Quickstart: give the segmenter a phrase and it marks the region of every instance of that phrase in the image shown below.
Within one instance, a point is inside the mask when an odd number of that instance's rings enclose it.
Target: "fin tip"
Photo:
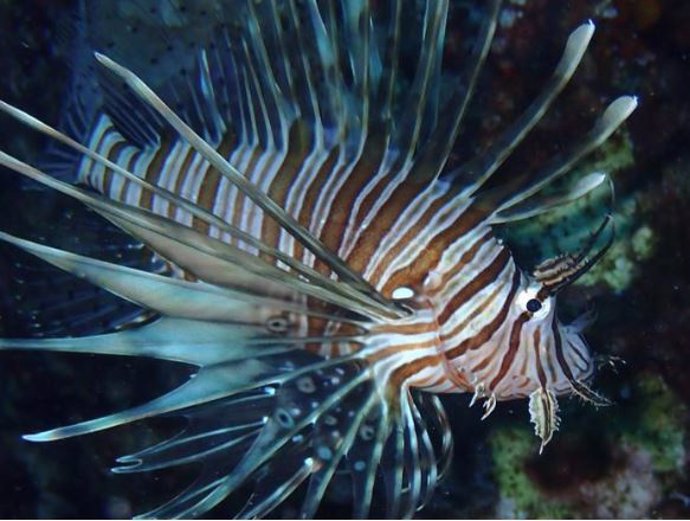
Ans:
[[[44,442],[53,441],[57,439],[50,435],[50,431],[46,431],[42,432],[22,435],[21,438],[27,441],[34,442]]]

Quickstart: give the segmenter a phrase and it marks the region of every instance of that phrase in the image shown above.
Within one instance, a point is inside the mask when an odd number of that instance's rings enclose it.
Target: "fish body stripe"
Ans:
[[[346,164],[342,151],[319,149],[313,135],[306,134],[296,125],[290,131],[286,150],[262,150],[229,134],[222,136],[218,147],[236,167],[313,232],[318,232],[326,244],[341,255],[386,295],[397,287],[408,286],[424,292],[423,281],[431,271],[441,281],[438,287],[428,289],[435,302],[442,303],[434,323],[447,347],[441,348],[451,360],[468,350],[478,350],[501,326],[505,311],[493,317],[472,310],[481,310],[515,285],[510,283],[515,268],[508,250],[500,245],[469,199],[457,201],[449,189],[431,184],[420,191],[418,185],[393,182],[402,176],[384,169],[395,164],[390,158],[396,156],[374,140],[364,142],[355,161]],[[116,162],[126,160],[134,174],[184,197],[252,235],[311,266],[321,269],[314,257],[216,171],[188,145],[182,141],[162,140],[158,148],[140,150],[125,143],[104,115],[90,143],[98,152]],[[124,183],[111,174],[110,186],[105,186],[106,171],[84,158],[80,178],[97,189],[108,189],[108,197],[132,204],[137,204],[227,242],[234,241],[228,234],[177,207],[159,195],[147,193],[134,183]],[[384,193],[377,194],[383,180],[391,181],[385,202]],[[470,317],[471,327],[455,330],[464,317]],[[514,293],[511,289],[504,301],[503,310],[508,306]],[[255,248],[239,242],[237,246],[256,254]],[[352,215],[360,215],[365,221],[357,223]],[[482,332],[463,339],[470,330]]]

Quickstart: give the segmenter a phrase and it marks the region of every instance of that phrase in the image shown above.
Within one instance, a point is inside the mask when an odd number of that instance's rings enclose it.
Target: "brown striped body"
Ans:
[[[516,267],[509,250],[494,237],[485,210],[460,197],[453,188],[404,180],[406,172],[389,170],[399,163],[389,159],[396,154],[375,138],[367,139],[358,156],[346,163],[339,148],[319,149],[306,129],[297,124],[289,130],[288,150],[266,150],[244,146],[227,151],[238,140],[228,131],[218,147],[239,170],[347,262],[387,298],[394,298],[397,288],[407,288],[415,295],[404,302],[413,312],[411,317],[370,326],[366,345],[356,341],[310,344],[306,347],[331,357],[363,349],[371,350],[374,362],[390,357],[392,366],[402,364],[391,384],[395,388],[403,374],[406,384],[435,391],[478,392],[504,399],[525,396],[546,383],[547,368],[550,382],[562,381],[558,391],[569,390],[562,367],[572,361],[552,362],[554,346],[540,341],[539,328],[529,333],[528,316],[516,312],[516,299],[528,282]],[[155,149],[141,151],[125,144],[104,116],[100,132],[94,133],[91,147],[115,162],[129,161],[132,171],[150,181],[156,181],[268,244],[332,277],[332,273],[248,198],[229,184],[191,147],[180,141],[164,141]],[[230,241],[230,237],[133,184],[117,184],[87,157],[81,168],[81,180],[116,200],[145,207],[221,240]],[[351,334],[346,325],[311,318],[297,327],[307,336]],[[584,344],[576,350],[585,357],[571,376],[585,381],[593,369]],[[534,349],[521,350],[525,334],[532,334]],[[380,352],[367,346],[378,345],[378,336],[386,347]],[[373,205],[374,198],[386,196],[386,205]],[[253,253],[252,247],[238,243],[239,247]],[[549,360],[546,370],[541,360]]]

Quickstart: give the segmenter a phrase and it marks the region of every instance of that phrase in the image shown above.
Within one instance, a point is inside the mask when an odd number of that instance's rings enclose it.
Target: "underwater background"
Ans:
[[[616,187],[616,242],[603,260],[568,293],[576,312],[592,310],[597,318],[585,334],[593,350],[603,356],[595,384],[615,405],[597,410],[575,398],[562,401],[562,426],[541,456],[523,402],[500,403],[491,418],[481,423],[481,409],[468,409],[469,395],[442,396],[456,441],[452,471],[419,517],[540,517],[667,518],[690,517],[689,459],[690,355],[690,124],[690,3],[682,0],[571,0],[505,0],[499,27],[464,134],[456,154],[469,156],[526,106],[550,72],[570,31],[588,17],[596,20],[598,30],[580,69],[517,163],[525,169],[554,153],[585,130],[594,113],[613,95],[638,94],[641,105],[622,130],[588,160],[586,168],[610,172]],[[193,478],[193,468],[123,477],[108,472],[115,458],[175,431],[177,422],[161,420],[50,444],[29,444],[19,436],[139,404],[186,379],[190,368],[140,359],[2,352],[0,366],[0,517],[127,517],[160,500]],[[0,97],[52,123],[59,121],[69,87],[74,49],[76,0],[0,0]],[[214,2],[169,0],[172,16],[158,20],[146,15],[149,1],[105,0],[88,30],[96,44],[127,58],[134,70],[144,70],[153,88],[170,74],[170,64],[161,58],[170,44],[181,50],[203,38],[209,29],[206,11]],[[57,194],[20,191],[17,177],[3,171],[0,188],[1,228],[34,239],[73,241],[66,217],[94,220],[93,235],[107,234],[107,225]],[[0,251],[0,336],[30,336],[29,321],[10,299],[17,278],[59,273],[4,245]],[[445,66],[460,70],[481,16],[480,3],[460,0],[448,23]],[[0,119],[0,148],[23,158],[37,158],[46,145],[42,137],[19,129],[9,118]],[[536,235],[528,228],[512,232],[529,257],[530,250],[551,247],[552,234]],[[331,496],[319,513],[325,517],[339,516],[342,504]],[[273,514],[279,517],[296,515],[288,502]],[[155,38],[163,23],[168,40]],[[223,504],[209,515],[223,516]]]

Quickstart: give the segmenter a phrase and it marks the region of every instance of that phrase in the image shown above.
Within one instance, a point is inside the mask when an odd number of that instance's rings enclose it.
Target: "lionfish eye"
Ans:
[[[526,304],[526,308],[529,312],[534,313],[538,311],[542,308],[542,304],[541,301],[535,298],[531,298]]]

